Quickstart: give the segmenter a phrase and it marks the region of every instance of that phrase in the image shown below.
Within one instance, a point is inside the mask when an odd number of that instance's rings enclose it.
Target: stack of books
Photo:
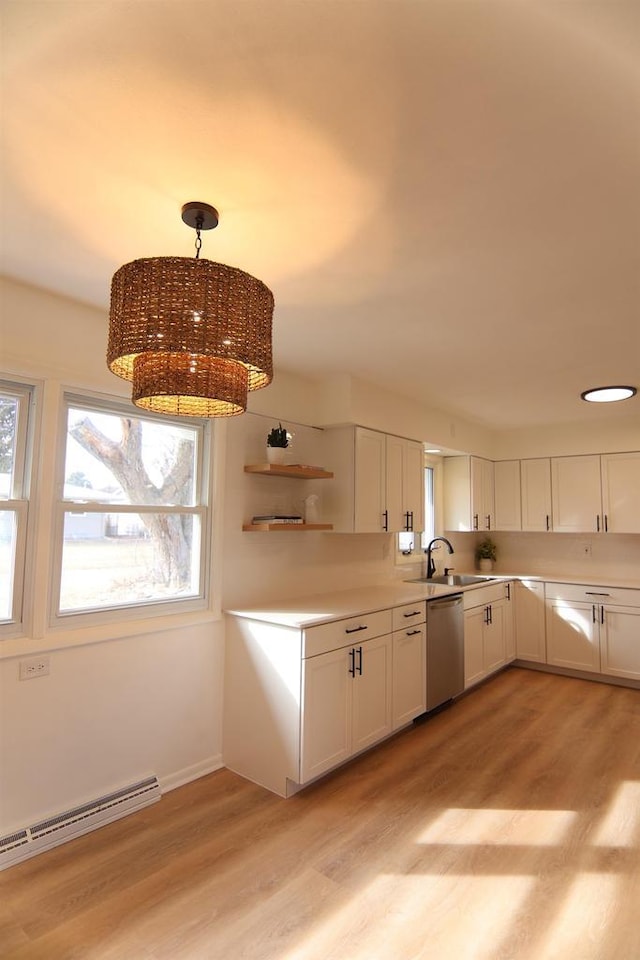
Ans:
[[[254,516],[252,522],[255,524],[265,523],[272,524],[282,523],[280,524],[303,524],[303,517],[299,515],[264,515],[262,516]]]

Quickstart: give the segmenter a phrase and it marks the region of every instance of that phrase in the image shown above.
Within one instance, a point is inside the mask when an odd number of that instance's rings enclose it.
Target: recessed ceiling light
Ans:
[[[613,402],[627,399],[633,396],[637,393],[637,388],[632,386],[608,386],[606,387],[592,388],[581,393],[581,398],[586,401],[593,402]]]

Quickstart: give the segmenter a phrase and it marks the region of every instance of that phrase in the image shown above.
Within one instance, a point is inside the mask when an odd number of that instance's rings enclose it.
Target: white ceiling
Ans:
[[[580,390],[605,383],[640,383],[640,4],[635,0],[273,0],[133,2],[4,0],[3,6],[3,273],[107,309],[111,276],[122,263],[143,256],[192,255],[194,235],[179,219],[182,202],[201,199],[220,209],[220,227],[203,237],[203,256],[247,269],[275,291],[274,352],[276,367],[316,376],[346,372],[483,424],[506,427],[603,416],[603,410],[579,401]],[[640,397],[605,409],[608,416],[640,413]]]

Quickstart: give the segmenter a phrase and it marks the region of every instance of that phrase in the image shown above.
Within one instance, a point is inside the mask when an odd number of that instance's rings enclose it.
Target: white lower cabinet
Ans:
[[[406,725],[426,710],[426,602],[377,611],[358,617],[332,621],[304,629],[237,616],[228,616],[225,665],[224,764],[232,770],[285,797]]]
[[[555,583],[546,583],[546,608],[547,662],[555,666],[635,680],[640,680],[640,590]]]
[[[513,612],[513,584],[509,582],[501,582],[464,593],[465,690],[497,670],[515,658]]]
[[[424,623],[399,631],[393,631],[393,657],[392,728],[396,730],[409,723],[426,710],[426,628]]]
[[[545,602],[544,582],[532,580],[515,581],[515,629],[516,657],[522,660],[545,663],[546,659]]]
[[[387,736],[391,731],[391,688],[392,636],[388,635],[303,660],[303,680],[300,782],[305,783]]]

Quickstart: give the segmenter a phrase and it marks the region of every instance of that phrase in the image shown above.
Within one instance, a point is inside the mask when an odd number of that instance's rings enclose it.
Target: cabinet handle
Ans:
[[[506,586],[506,598],[509,602],[511,599],[511,591],[510,587],[511,587],[510,583],[508,583],[504,586]]]
[[[589,591],[585,591],[585,595],[590,596],[598,596],[609,597],[610,595],[609,593],[601,592]]]
[[[489,513],[486,517],[486,527],[489,531],[491,528],[491,516]]]
[[[596,606],[594,603],[592,606],[592,622],[594,623],[598,622],[596,620]]]
[[[473,515],[473,529],[478,531],[479,527],[479,517],[477,513]]]
[[[597,532],[600,532],[600,517],[599,513],[596,517],[596,526]]]
[[[405,531],[409,532],[411,531],[410,522],[410,516],[409,511],[406,511],[404,515],[405,517]]]
[[[489,625],[491,621],[490,620],[490,606],[486,606],[488,607],[485,607],[485,619],[484,621],[485,625]]]
[[[604,606],[601,605],[600,608],[600,623],[603,624],[604,624]]]
[[[419,629],[414,630],[406,631],[406,636],[408,637],[416,635],[421,633],[422,631]]]
[[[388,510],[383,511],[383,529],[386,533],[388,530]]]
[[[355,679],[355,650],[353,647],[349,652],[350,665],[349,670],[349,674]]]
[[[546,530],[549,531],[550,527],[550,518],[548,514],[546,516]]]
[[[359,659],[358,660],[358,665],[357,670],[360,676],[363,672],[362,667],[362,646],[359,646],[357,649]]]
[[[413,617],[417,615],[420,615],[421,611],[417,610],[415,611],[409,612],[405,612],[403,615],[404,618],[408,618]]]
[[[346,634],[350,634],[355,632],[359,632],[367,629],[367,625],[359,625],[359,626],[352,628],[345,628],[345,632]]]
[[[413,511],[409,511],[410,523],[409,528],[410,532],[414,532],[414,515]]]
[[[604,531],[607,532],[608,532],[608,517],[605,513],[604,518]]]

